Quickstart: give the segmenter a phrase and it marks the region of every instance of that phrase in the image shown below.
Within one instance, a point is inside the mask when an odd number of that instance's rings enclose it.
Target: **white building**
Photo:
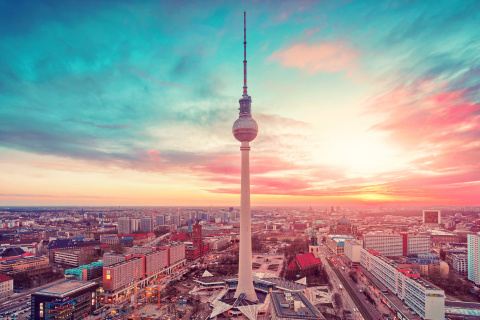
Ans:
[[[360,261],[360,250],[362,249],[362,245],[361,241],[353,240],[346,240],[344,243],[344,252],[348,259],[354,263],[359,263]]]
[[[429,254],[431,246],[430,235],[428,234],[395,234],[373,233],[364,234],[364,248],[377,251],[385,256],[401,256],[407,254]]]
[[[361,265],[364,267],[393,293],[403,300],[406,305],[413,310],[424,319],[445,319],[445,295],[443,290],[428,282],[420,278],[418,274],[409,269],[401,268],[392,261],[374,252],[361,248]]]
[[[468,236],[468,279],[478,285],[480,284],[480,269],[479,265],[480,255],[479,247],[480,237],[479,235],[473,235],[469,234]]]
[[[364,244],[364,248],[366,249],[378,251],[380,253],[385,256],[403,256],[403,240],[401,235],[397,234],[387,234],[379,233],[381,234],[368,233],[363,236]]]
[[[430,252],[431,246],[431,242],[430,235],[426,234],[413,234],[407,236],[407,253],[410,254],[429,254]]]

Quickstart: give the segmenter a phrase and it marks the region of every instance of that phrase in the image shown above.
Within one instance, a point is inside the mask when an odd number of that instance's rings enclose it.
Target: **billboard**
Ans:
[[[440,222],[440,211],[438,210],[424,210],[423,213],[423,220],[425,224],[439,224]]]

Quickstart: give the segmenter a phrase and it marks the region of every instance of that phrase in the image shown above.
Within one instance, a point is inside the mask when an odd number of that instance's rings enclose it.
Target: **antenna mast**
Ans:
[[[246,38],[246,11],[244,11],[244,52],[244,62],[243,60],[244,68],[244,81],[243,92],[243,96],[247,96],[247,69],[246,50],[246,43],[247,45]]]

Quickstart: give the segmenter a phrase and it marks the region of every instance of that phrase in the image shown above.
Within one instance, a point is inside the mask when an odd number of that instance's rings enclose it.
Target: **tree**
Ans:
[[[444,248],[440,249],[440,258],[441,260],[445,260],[446,256],[446,252],[442,249]]]
[[[335,316],[338,316],[338,314],[341,310],[343,307],[343,303],[341,295],[337,292],[332,295],[332,300],[334,303],[334,307],[333,309],[335,313]]]
[[[351,279],[356,283],[358,283],[357,273],[356,272],[352,270],[353,271],[351,271],[348,273]]]
[[[125,251],[125,249],[121,243],[122,242],[119,242],[113,245],[112,246],[112,252],[116,254],[123,254]]]

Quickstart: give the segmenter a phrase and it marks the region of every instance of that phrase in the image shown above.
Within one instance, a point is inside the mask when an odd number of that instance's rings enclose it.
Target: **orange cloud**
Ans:
[[[278,61],[283,67],[291,67],[305,70],[310,73],[323,72],[331,73],[350,69],[353,65],[355,60],[359,55],[357,51],[350,47],[340,42],[327,42],[317,45],[310,45],[303,43],[297,43],[284,50],[280,50],[276,51],[270,56],[269,60],[273,60]]]

